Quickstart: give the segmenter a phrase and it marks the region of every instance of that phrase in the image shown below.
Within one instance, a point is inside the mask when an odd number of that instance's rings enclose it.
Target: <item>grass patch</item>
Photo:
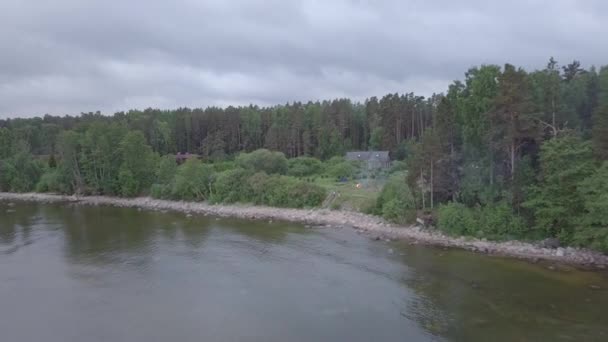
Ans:
[[[326,189],[328,194],[335,192],[337,195],[329,206],[330,209],[337,209],[367,212],[374,208],[378,195],[382,188],[383,183],[379,181],[370,179],[362,181],[356,180],[351,180],[344,182],[339,182],[332,178],[315,178],[312,182]],[[357,188],[357,183],[361,183],[361,187]]]

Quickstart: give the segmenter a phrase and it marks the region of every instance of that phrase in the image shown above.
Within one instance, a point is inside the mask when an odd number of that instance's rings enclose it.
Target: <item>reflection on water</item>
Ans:
[[[172,213],[144,212],[131,209],[82,207],[70,205],[9,204],[0,202],[0,304],[0,331],[5,341],[165,341],[169,340],[190,341],[343,341],[452,341],[602,341],[608,339],[608,320],[602,311],[608,303],[608,283],[605,274],[563,269],[556,271],[519,261],[485,257],[461,251],[375,242],[355,234],[350,230],[319,230],[288,223],[232,220]]]

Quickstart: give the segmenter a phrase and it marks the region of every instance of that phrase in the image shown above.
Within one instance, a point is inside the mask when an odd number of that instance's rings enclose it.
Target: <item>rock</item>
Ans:
[[[8,209],[7,208],[6,213],[12,213],[16,211],[17,210],[12,209]]]
[[[193,216],[192,215],[191,213],[187,213],[186,216],[187,217],[189,218]]]
[[[539,246],[543,248],[549,248],[554,249],[560,247],[560,244],[559,239],[555,238],[548,238],[543,240],[542,239],[539,243]]]
[[[380,236],[377,236],[373,238],[373,240],[378,241],[382,240],[381,239]]]
[[[551,265],[546,268],[553,271],[556,269],[554,266],[553,266]]]
[[[565,254],[565,253],[564,249],[560,247],[559,249],[558,247],[555,253],[555,255],[559,257],[563,257]]]
[[[603,289],[601,287],[597,285],[592,284],[588,286],[590,287],[589,288],[592,290],[599,290]]]
[[[389,254],[393,254],[394,253],[393,249],[389,249],[388,252]]]

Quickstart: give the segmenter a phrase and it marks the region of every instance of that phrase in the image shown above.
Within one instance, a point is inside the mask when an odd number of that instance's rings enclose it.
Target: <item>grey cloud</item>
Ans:
[[[251,1],[139,0],[123,2],[63,0],[48,1],[6,0],[0,4],[0,117],[50,114],[74,114],[84,111],[101,110],[107,112],[152,106],[162,108],[256,103],[271,104],[346,96],[356,99],[393,92],[414,92],[426,95],[444,90],[451,80],[462,77],[467,68],[484,63],[512,63],[532,69],[542,67],[551,55],[564,64],[576,58],[586,65],[607,63],[608,47],[602,40],[608,35],[608,9],[605,1],[538,1],[516,0],[508,2],[482,1],[315,0],[287,1]]]

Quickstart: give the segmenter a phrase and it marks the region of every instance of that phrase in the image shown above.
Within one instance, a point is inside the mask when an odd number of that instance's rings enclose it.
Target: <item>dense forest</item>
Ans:
[[[552,57],[544,69],[529,72],[512,65],[485,65],[468,69],[463,81],[454,81],[444,93],[425,98],[411,93],[369,98],[361,103],[343,99],[319,102],[291,103],[269,107],[185,108],[174,110],[147,109],[104,115],[100,113],[84,113],[78,116],[49,116],[0,120],[0,191],[35,191],[133,196],[149,193],[156,197],[225,202],[243,201],[280,206],[317,206],[327,193],[310,179],[315,174],[334,177],[356,176],[356,167],[339,158],[350,150],[388,150],[395,163],[384,189],[370,211],[398,221],[410,221],[417,213],[426,212],[438,218],[437,226],[448,233],[500,239],[510,238],[531,239],[558,237],[562,243],[608,250],[608,67],[583,69],[577,60],[561,67]],[[178,167],[173,156],[179,153],[200,154],[202,161],[192,160]]]

